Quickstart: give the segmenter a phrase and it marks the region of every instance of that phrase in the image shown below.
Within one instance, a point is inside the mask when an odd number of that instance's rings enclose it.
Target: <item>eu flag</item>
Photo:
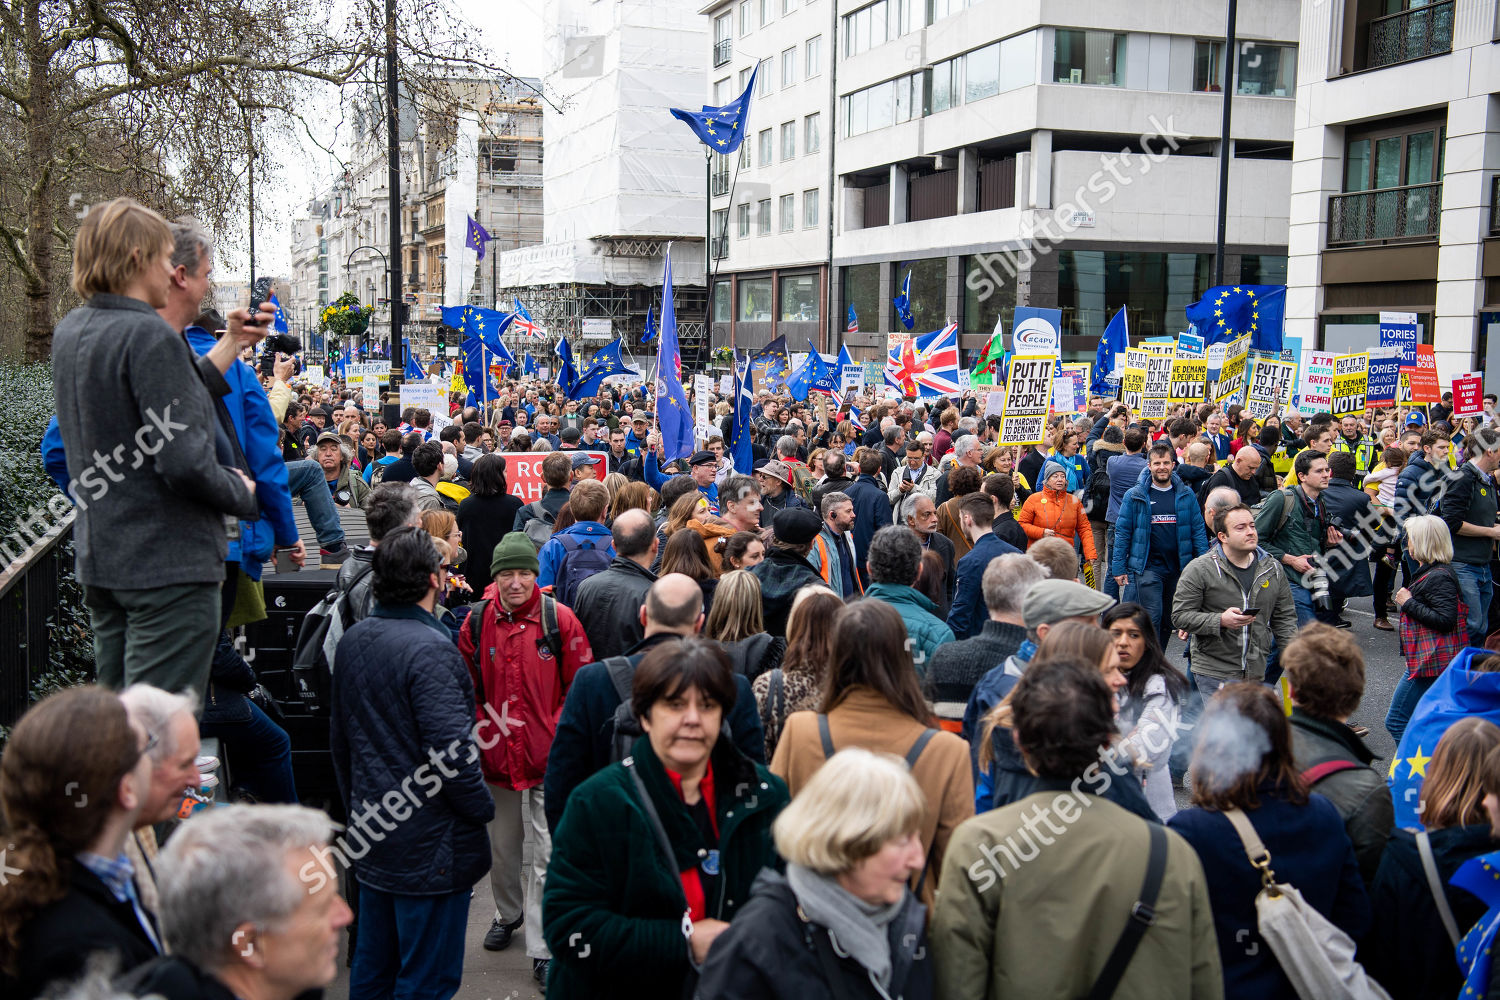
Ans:
[[[666,463],[690,456],[694,450],[694,423],[690,405],[678,374],[679,355],[677,330],[673,300],[672,275],[669,244],[664,261],[663,288],[663,311],[659,336],[656,382],[657,404],[656,410],[661,437],[662,461]]]
[[[275,309],[275,317],[273,323],[273,331],[279,334],[286,334],[290,331],[287,317],[274,292],[269,295],[269,300]]]
[[[1500,924],[1500,850],[1471,858],[1463,863],[1448,883],[1470,892],[1489,907],[1485,915],[1475,923],[1457,946],[1456,954],[1460,968],[1465,974],[1465,987],[1458,995],[1462,997],[1483,997],[1489,994],[1493,947]]]
[[[534,358],[528,351],[523,354],[522,372],[523,376],[532,377],[538,375],[538,366]]]
[[[805,401],[810,391],[829,393],[837,386],[837,376],[833,365],[823,358],[809,341],[809,352],[805,360],[794,375],[787,381],[786,386],[793,399]]]
[[[1093,383],[1090,391],[1100,394],[1108,394],[1114,391],[1108,380],[1118,364],[1124,364],[1124,356],[1128,348],[1128,322],[1126,309],[1122,306],[1110,321],[1103,334],[1096,352]]]
[[[913,330],[915,321],[910,308],[911,278],[911,271],[907,270],[904,280],[901,293],[893,298],[893,304],[896,310],[898,318],[907,330]]]
[[[405,355],[405,366],[404,377],[409,382],[419,382],[426,379],[426,374],[409,343],[409,338],[402,337],[403,351]]]
[[[751,364],[749,358],[741,365],[736,350],[734,359],[736,376],[736,389],[729,444],[732,463],[737,472],[748,476],[753,470],[753,443],[752,420],[753,396],[751,390]]]
[[[463,366],[463,377],[467,389],[466,406],[480,406],[488,400],[496,398],[499,393],[498,387],[489,373],[485,347],[477,338],[464,339],[462,346]]]
[[[723,106],[715,107],[706,105],[698,112],[675,108],[669,109],[672,115],[687,124],[697,137],[714,152],[727,155],[737,151],[746,136],[748,111],[759,66],[758,62],[743,93],[735,100]]]
[[[789,357],[787,353],[785,336],[779,336],[757,352],[750,356],[749,363],[752,373],[760,378],[763,387],[774,393],[785,387],[786,376],[789,368]]]
[[[560,338],[554,352],[561,362],[558,372],[556,383],[571,399],[571,393],[578,376],[577,370],[574,363],[571,347],[565,338]]]
[[[598,395],[605,379],[617,375],[630,374],[631,370],[624,363],[621,356],[622,342],[619,338],[598,351],[582,374],[578,377],[568,395],[569,400],[577,400]]]
[[[469,305],[457,306],[445,306],[441,308],[442,323],[459,330],[465,339],[472,338],[479,339],[490,353],[510,359],[510,364],[514,367],[514,360],[501,341],[501,337],[515,317],[511,314]]]
[[[646,319],[645,328],[641,341],[643,345],[651,342],[657,334],[657,330],[652,308],[648,306],[648,314]]]
[[[1250,349],[1279,354],[1283,348],[1283,330],[1286,286],[1282,285],[1213,286],[1196,302],[1186,308],[1186,318],[1204,338],[1205,346],[1229,342],[1244,334],[1251,335]]]
[[[1475,660],[1493,655],[1490,651],[1470,646],[1459,653],[1422,697],[1409,722],[1388,771],[1388,782],[1393,800],[1395,826],[1421,829],[1418,815],[1422,786],[1435,749],[1442,736],[1454,722],[1469,716],[1480,716],[1500,725],[1500,674],[1474,671],[1469,668]]]

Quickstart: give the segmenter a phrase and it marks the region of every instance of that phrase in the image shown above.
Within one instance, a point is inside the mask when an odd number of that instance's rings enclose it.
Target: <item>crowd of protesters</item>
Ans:
[[[0,993],[28,1000],[50,991],[189,1000],[293,1000],[334,981],[347,927],[350,998],[449,998],[461,988],[471,904],[491,917],[482,948],[501,952],[521,937],[538,988],[553,997],[1448,997],[1500,994],[1489,959],[1500,903],[1500,656],[1490,654],[1500,435],[1492,418],[1451,421],[1447,404],[1342,418],[1181,409],[1153,422],[1110,400],[1052,420],[1045,445],[1007,446],[977,400],[807,402],[761,390],[753,407],[750,469],[735,467],[732,408],[717,398],[691,455],[665,455],[647,394],[619,388],[580,403],[537,381],[510,381],[480,406],[405,412],[395,427],[356,391],[300,382],[290,359],[254,355],[274,310],[201,316],[214,247],[202,228],[120,200],[90,211],[75,240],[74,287],[84,302],[57,326],[57,417],[43,448],[47,467],[76,506],[77,571],[95,633],[97,682],[43,698],[10,731],[0,763]],[[316,535],[318,564],[336,569],[326,717],[339,823],[299,802],[289,738],[233,634],[264,613],[263,571],[313,561],[292,514],[300,502]],[[1350,721],[1365,697],[1365,659],[1343,606],[1373,596],[1376,630],[1393,631],[1407,669],[1384,716],[1398,753],[1385,770]],[[233,765],[235,805],[202,806],[218,762],[199,755],[202,736],[217,736]],[[505,453],[545,452],[536,499],[513,496]],[[369,545],[346,545],[342,524],[363,520]]]

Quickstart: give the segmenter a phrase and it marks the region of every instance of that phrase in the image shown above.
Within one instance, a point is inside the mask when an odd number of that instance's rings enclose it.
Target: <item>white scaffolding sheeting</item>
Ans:
[[[660,254],[649,256],[624,256],[611,252],[612,244],[605,241],[576,240],[568,242],[548,243],[501,253],[498,263],[497,289],[522,288],[554,284],[627,285],[659,285],[662,277],[662,260]],[[703,286],[704,280],[701,239],[695,243],[687,242],[674,245],[674,284]]]
[[[472,114],[463,114],[458,117],[454,144],[451,153],[451,173],[446,187],[444,205],[446,269],[443,301],[447,305],[464,305],[473,282],[478,252],[467,247],[467,220],[477,209],[478,160],[477,153],[479,128],[477,118]]]
[[[709,23],[689,0],[620,0],[608,4],[589,0],[548,0],[545,13],[546,89],[559,97],[562,113],[546,108],[543,125],[547,140],[544,168],[544,240],[560,245],[594,237],[703,237],[706,174],[703,148],[691,131],[670,116],[669,107],[697,108],[703,106]]]

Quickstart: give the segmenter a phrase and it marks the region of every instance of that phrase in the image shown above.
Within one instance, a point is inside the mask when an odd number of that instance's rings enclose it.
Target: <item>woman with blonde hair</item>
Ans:
[[[1436,515],[1408,517],[1403,523],[1406,535],[1407,554],[1418,569],[1408,584],[1393,595],[1393,602],[1400,614],[1399,631],[1401,653],[1406,658],[1406,673],[1394,691],[1384,725],[1398,746],[1417,704],[1461,649],[1467,646],[1466,613],[1457,576],[1451,565],[1453,555],[1452,538],[1446,523]]]
[[[1368,969],[1394,996],[1423,998],[1459,996],[1463,980],[1453,951],[1458,940],[1488,908],[1471,894],[1448,883],[1462,863],[1493,851],[1495,832],[1485,805],[1485,761],[1500,745],[1500,727],[1485,719],[1473,716],[1457,720],[1442,736],[1426,761],[1419,799],[1421,830],[1393,829],[1371,889],[1374,922],[1360,949]],[[1410,766],[1410,758],[1397,759],[1397,767]],[[1441,898],[1434,894],[1434,884],[1442,888]]]
[[[696,517],[706,516],[709,509],[708,500],[699,492],[694,490],[679,497],[673,502],[663,527],[663,533],[670,539]]]
[[[654,515],[658,506],[659,497],[655,490],[643,482],[626,480],[612,495],[609,516],[611,522],[626,510],[639,509]],[[620,474],[613,473],[606,477],[606,487],[610,478]]]
[[[794,597],[787,625],[786,649],[779,666],[755,678],[752,687],[760,712],[768,761],[774,757],[775,748],[786,719],[792,712],[816,709],[821,699],[828,667],[835,657],[832,642],[834,617],[844,605],[843,600],[828,587],[808,585],[801,588]]]
[[[623,474],[616,472],[606,474],[602,481],[608,492],[610,503],[612,505],[620,490],[631,481]]]
[[[765,1000],[821,1000],[904,997],[916,1000],[932,996],[932,961],[926,941],[926,910],[908,885],[927,864],[921,833],[926,803],[922,789],[899,757],[852,747],[834,753],[773,823],[776,851],[787,861],[786,876],[770,871],[759,878],[750,898],[710,952],[698,985],[700,996],[730,999],[756,997]]]
[[[736,672],[752,680],[779,665],[786,646],[786,640],[770,635],[765,631],[760,581],[748,570],[732,570],[719,578],[715,591],[715,600],[706,617],[703,634],[724,644]]]

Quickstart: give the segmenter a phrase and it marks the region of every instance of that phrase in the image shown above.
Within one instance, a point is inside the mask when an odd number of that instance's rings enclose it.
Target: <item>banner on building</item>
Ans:
[[[1298,412],[1308,418],[1322,412],[1331,412],[1334,369],[1334,354],[1312,351],[1307,353],[1307,362],[1299,384]]]
[[[1332,395],[1332,413],[1336,418],[1351,414],[1360,415],[1366,408],[1368,381],[1369,357],[1367,352],[1335,356]]]
[[[1262,420],[1273,413],[1281,412],[1290,394],[1297,366],[1278,358],[1260,357],[1255,359],[1252,366],[1247,395],[1246,412],[1257,420]]]
[[[1381,311],[1379,315],[1379,343],[1381,347],[1396,347],[1400,349],[1400,368],[1412,368],[1416,366],[1416,349],[1418,342],[1417,314],[1408,312],[1389,312]]]
[[[999,445],[1040,444],[1045,438],[1048,414],[1052,398],[1052,388],[1055,360],[1052,356],[1017,356],[1012,359],[1006,389]]]
[[[1168,410],[1168,400],[1171,387],[1172,367],[1175,355],[1170,350],[1165,353],[1148,353],[1146,360],[1141,417],[1156,420],[1164,419]]]
[[[1149,355],[1146,351],[1138,349],[1129,349],[1126,353],[1126,359],[1122,374],[1120,398],[1129,408],[1133,416],[1140,417],[1142,409],[1147,360]]]
[[[1214,348],[1223,348],[1223,357],[1216,381],[1212,387],[1212,399],[1221,408],[1243,403],[1250,336],[1242,335],[1226,345],[1213,345]],[[1211,352],[1208,364],[1212,365],[1214,359]]]
[[[1169,408],[1181,404],[1195,405],[1205,401],[1208,361],[1202,356],[1185,356],[1177,355],[1173,360],[1170,370],[1170,380],[1168,402]]]
[[[1475,417],[1483,415],[1483,373],[1464,373],[1455,376],[1452,386],[1453,400],[1452,418]]]
[[[1366,407],[1391,406],[1395,404],[1399,388],[1399,378],[1401,370],[1402,348],[1396,344],[1388,347],[1373,348],[1368,353],[1369,357],[1366,400]]]

